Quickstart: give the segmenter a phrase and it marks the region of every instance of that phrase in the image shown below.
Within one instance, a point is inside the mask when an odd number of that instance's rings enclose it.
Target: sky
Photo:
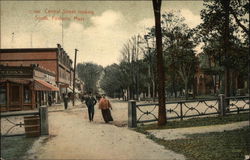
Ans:
[[[92,62],[104,66],[104,67],[113,63],[119,63],[121,55],[121,51],[123,44],[127,42],[131,36],[141,34],[145,34],[148,28],[154,26],[154,15],[151,1],[1,1],[1,48],[55,48],[57,43],[61,44],[72,60],[74,60],[74,52],[77,47],[78,51],[77,63],[88,62]],[[203,7],[203,1],[162,1],[162,13],[172,10],[179,10],[190,28],[194,27],[201,23],[200,12]],[[63,20],[59,17],[64,17]]]

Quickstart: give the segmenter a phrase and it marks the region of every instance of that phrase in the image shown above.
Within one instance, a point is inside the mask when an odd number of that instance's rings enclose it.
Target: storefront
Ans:
[[[56,96],[56,94],[59,90],[53,83],[53,73],[49,73],[49,72],[35,66],[25,67],[2,67],[1,65],[0,70],[0,110],[3,111],[32,110],[42,105],[47,105],[52,104]],[[41,78],[43,77],[51,77],[49,78]]]

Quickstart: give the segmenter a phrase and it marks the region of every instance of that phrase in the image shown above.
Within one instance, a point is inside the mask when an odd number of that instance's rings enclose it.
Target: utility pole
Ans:
[[[73,102],[72,100],[73,103],[73,107],[75,104],[75,77],[76,65],[77,51],[79,50],[75,49],[75,56],[74,65],[74,69],[73,73],[74,71],[73,76]]]
[[[64,30],[63,26],[64,28],[63,23],[63,12],[61,15],[61,20],[62,18],[61,23],[61,28],[62,36],[61,34],[62,38],[62,47],[64,47]]]
[[[14,46],[14,37],[15,33],[13,31],[11,41],[11,48],[15,47]]]

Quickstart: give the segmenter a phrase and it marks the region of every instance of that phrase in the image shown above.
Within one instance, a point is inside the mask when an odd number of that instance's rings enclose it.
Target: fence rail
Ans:
[[[239,113],[243,111],[250,111],[249,102],[249,96],[233,97],[226,97],[222,94],[218,98],[208,99],[190,100],[174,101],[165,103],[166,111],[166,115],[168,120],[173,119],[178,119],[182,120],[185,118],[213,115],[219,115],[223,116],[227,114],[236,112]],[[130,101],[128,107],[128,127],[136,127],[138,123],[142,123],[153,122],[158,120],[158,103],[144,104],[138,104],[134,101]]]
[[[24,117],[29,116],[39,116],[40,118],[40,131],[41,135],[47,135],[48,133],[48,111],[46,106],[42,106],[38,109],[40,110],[32,111],[26,111],[8,112],[4,112],[0,114],[1,122],[1,137],[21,136],[25,135],[24,127],[25,125],[24,121]]]

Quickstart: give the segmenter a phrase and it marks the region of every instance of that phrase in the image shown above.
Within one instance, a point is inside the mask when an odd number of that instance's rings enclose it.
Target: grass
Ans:
[[[250,127],[245,127],[241,129],[231,131],[217,132],[208,133],[200,134],[187,135],[187,139],[166,140],[158,138],[146,131],[148,130],[155,129],[162,129],[179,128],[186,127],[203,126],[219,124],[225,124],[229,123],[249,120],[249,113],[242,113],[240,114],[230,115],[223,117],[215,117],[197,118],[180,121],[169,121],[166,126],[159,127],[155,124],[152,124],[138,127],[134,130],[147,135],[147,138],[151,139],[157,143],[164,146],[165,148],[176,152],[182,154],[189,160],[243,160],[245,157],[245,155],[250,155]]]
[[[26,138],[23,136],[19,136],[15,137],[1,137],[1,158],[3,158],[5,160],[17,160],[21,159],[30,148],[33,144],[36,139],[37,141],[37,138]]]
[[[239,113],[241,114],[237,114],[227,115],[223,117],[209,117],[195,118],[183,120],[173,121],[168,121],[166,125],[162,126],[158,126],[155,122],[154,124],[141,125],[137,128],[140,128],[144,130],[160,129],[164,129],[183,128],[189,127],[204,126],[221,124],[228,124],[228,123],[244,121],[250,120],[250,114],[248,113]]]
[[[176,152],[182,154],[189,160],[243,160],[245,156],[250,154],[250,127],[246,127],[241,129],[232,131],[222,132],[218,132],[203,134],[195,134],[187,137],[189,139],[166,140],[160,139],[152,135],[148,134],[147,137],[151,139],[157,143],[164,146],[165,148]]]

